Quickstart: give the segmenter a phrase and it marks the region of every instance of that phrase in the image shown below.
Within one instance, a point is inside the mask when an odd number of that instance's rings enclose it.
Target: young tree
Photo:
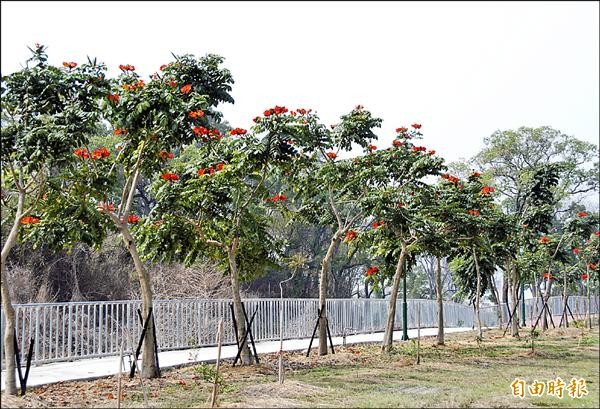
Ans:
[[[18,238],[21,228],[34,229],[48,222],[39,215],[39,206],[50,188],[63,182],[57,175],[59,169],[74,159],[73,148],[85,144],[97,125],[99,108],[98,99],[107,85],[104,75],[105,67],[93,60],[79,66],[74,62],[64,62],[62,67],[55,67],[48,64],[45,46],[36,44],[31,57],[22,70],[2,77],[2,97],[1,166],[2,186],[3,224],[10,223],[11,227],[2,247],[1,260],[1,285],[2,303],[6,321],[4,336],[4,345],[6,369],[6,390],[8,394],[16,394],[14,335],[14,316],[6,270],[7,259]]]
[[[365,206],[375,218],[372,228],[376,232],[375,253],[389,259],[397,260],[393,276],[393,281],[388,306],[388,315],[382,348],[382,352],[389,352],[392,344],[398,292],[401,280],[406,271],[405,264],[410,254],[417,251],[423,225],[421,213],[424,206],[424,192],[427,188],[424,178],[438,174],[443,168],[443,159],[436,156],[434,151],[415,145],[412,141],[421,137],[420,124],[413,124],[411,131],[403,127],[397,129],[397,136],[391,148],[378,151],[363,160],[373,164],[368,185],[374,190]]]
[[[295,189],[298,199],[304,201],[298,211],[299,218],[330,227],[332,234],[326,252],[320,263],[319,288],[319,355],[327,355],[327,313],[326,306],[328,279],[331,273],[331,263],[343,240],[350,241],[355,237],[357,225],[366,215],[363,203],[371,193],[368,181],[374,163],[369,160],[371,153],[378,148],[370,143],[377,138],[372,129],[381,126],[381,119],[372,117],[371,113],[359,105],[348,114],[342,116],[339,124],[331,126],[332,130],[319,123],[316,115],[307,112],[308,116],[305,126],[307,137],[302,140],[293,142],[301,149],[311,155],[295,172],[290,179],[290,184]],[[339,152],[350,151],[354,144],[361,147],[369,154],[355,159],[338,159]]]

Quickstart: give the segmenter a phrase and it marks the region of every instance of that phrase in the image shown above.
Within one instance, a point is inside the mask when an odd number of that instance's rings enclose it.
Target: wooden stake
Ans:
[[[221,349],[222,345],[223,325],[223,320],[220,320],[218,325],[217,340],[218,347],[217,354],[217,358],[215,371],[215,375],[212,394],[211,403],[211,408],[215,407],[217,401],[218,389],[218,379],[220,367]]]
[[[121,345],[119,357],[118,378],[117,402],[117,408],[120,409],[121,405],[120,403],[121,399],[121,391],[122,385],[121,381],[122,377],[122,372],[124,369],[123,361],[124,345],[124,340],[122,340]]]
[[[417,346],[417,352],[416,365],[420,364],[420,331],[421,327],[420,320],[420,302],[417,302],[417,323],[418,327]]]

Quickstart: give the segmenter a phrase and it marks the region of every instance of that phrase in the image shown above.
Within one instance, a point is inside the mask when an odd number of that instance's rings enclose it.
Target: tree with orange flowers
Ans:
[[[299,220],[304,220],[330,228],[331,236],[327,250],[320,264],[319,289],[319,355],[327,355],[327,313],[326,306],[328,277],[331,273],[332,261],[342,241],[350,242],[356,238],[358,228],[367,214],[363,203],[372,192],[368,182],[372,170],[377,164],[369,158],[376,147],[370,143],[378,137],[373,133],[373,129],[380,126],[381,119],[373,117],[370,112],[359,105],[348,114],[342,116],[340,123],[329,128],[319,122],[319,118],[309,111],[301,109],[295,111],[301,119],[299,125],[303,132],[291,140],[291,146],[297,147],[307,155],[305,160],[297,160],[295,170],[288,176],[288,182],[296,194],[299,203],[295,217]],[[343,152],[350,151],[355,144],[363,148],[366,154],[359,157],[344,159],[337,157]]]
[[[22,70],[2,77],[1,177],[2,183],[3,226],[6,221],[12,225],[2,246],[1,260],[1,289],[3,310],[5,315],[4,346],[6,370],[6,390],[8,394],[16,394],[14,337],[15,333],[14,322],[15,318],[6,271],[7,258],[19,237],[23,238],[33,231],[43,231],[50,222],[41,214],[45,197],[54,194],[64,180],[60,170],[77,159],[72,149],[85,145],[97,126],[99,113],[98,100],[108,85],[104,75],[105,67],[91,60],[80,65],[74,62],[64,62],[61,68],[48,64],[45,46],[37,44],[32,50],[32,55]]]
[[[395,268],[385,269],[392,278],[392,286],[388,303],[388,315],[381,352],[390,352],[392,344],[398,293],[402,279],[406,273],[408,260],[418,252],[418,243],[421,238],[425,220],[421,213],[426,203],[424,193],[428,188],[425,178],[439,174],[443,169],[443,159],[435,155],[435,152],[417,144],[417,140],[422,137],[421,124],[413,124],[411,130],[405,127],[397,128],[397,138],[392,142],[392,147],[374,152],[361,159],[375,164],[370,173],[371,180],[367,185],[372,189],[372,193],[366,203],[366,207],[373,220],[371,233],[373,237],[373,253],[387,260],[393,260]]]

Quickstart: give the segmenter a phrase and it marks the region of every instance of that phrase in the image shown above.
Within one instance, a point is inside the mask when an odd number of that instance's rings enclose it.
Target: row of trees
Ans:
[[[235,314],[243,317],[240,284],[284,263],[298,267],[305,261],[301,253],[286,254],[289,239],[273,234],[272,224],[327,226],[328,247],[320,262],[319,291],[319,354],[326,354],[327,286],[333,260],[343,242],[349,252],[362,252],[381,262],[368,267],[365,280],[375,289],[391,287],[383,351],[391,349],[397,295],[401,279],[422,254],[436,257],[437,283],[441,293],[441,259],[446,257],[456,274],[455,279],[474,302],[479,317],[480,298],[493,284],[494,272],[500,267],[511,279],[514,292],[523,279],[551,273],[558,262],[574,266],[564,284],[575,281],[585,264],[590,282],[598,254],[598,214],[587,213],[568,218],[569,224],[550,235],[564,173],[579,171],[548,161],[535,165],[518,197],[518,211],[509,212],[494,200],[497,189],[489,185],[496,175],[469,171],[460,176],[449,174],[443,158],[420,144],[421,124],[398,128],[391,147],[377,149],[375,129],[383,122],[360,105],[340,117],[340,123],[327,127],[311,109],[274,106],[255,118],[253,129],[230,128],[217,109],[220,102],[234,103],[230,93],[233,81],[220,56],[176,56],[146,83],[131,65],[120,65],[121,74],[112,80],[105,77],[106,67],[93,60],[79,66],[66,61],[61,68],[48,64],[44,46],[37,45],[24,69],[2,78],[2,202],[11,226],[2,247],[2,303],[6,318],[5,347],[7,393],[16,393],[14,349],[14,315],[6,272],[8,255],[18,240],[51,247],[57,251],[83,243],[100,249],[108,234],[117,234],[130,254],[139,283],[144,318],[148,316],[154,298],[148,264],[171,261],[190,266],[209,257],[229,279]],[[144,338],[142,374],[147,377],[157,376],[152,320]],[[583,241],[576,263],[570,257],[556,258],[560,248]],[[238,319],[238,339],[244,339],[245,321]],[[247,344],[242,351],[242,362],[251,363]],[[359,148],[363,153],[349,158],[349,151]],[[441,321],[443,297],[438,293]],[[438,341],[443,344],[443,321]],[[547,251],[555,243],[556,252]]]

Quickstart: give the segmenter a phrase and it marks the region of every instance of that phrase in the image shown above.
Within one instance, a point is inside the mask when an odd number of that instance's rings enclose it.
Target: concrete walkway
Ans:
[[[118,371],[118,356],[111,356],[101,358],[83,359],[70,362],[59,362],[40,365],[31,367],[27,384],[29,386],[34,386],[72,380],[86,380],[115,375]],[[166,368],[189,364],[196,362],[215,362],[217,354],[217,347],[207,347],[203,348],[159,352],[159,361],[161,368]],[[383,332],[377,333],[346,336],[346,344],[378,342],[383,341]],[[289,351],[306,350],[311,339],[284,340],[283,349]],[[256,343],[257,352],[261,354],[277,352],[279,348],[279,341],[264,341]],[[234,345],[222,346],[221,359],[234,359],[238,348]],[[423,328],[420,336],[437,336],[437,328]],[[471,328],[446,328],[445,333],[463,332],[471,331]],[[342,345],[343,337],[332,337],[333,345]],[[417,329],[408,330],[409,338],[417,338]],[[402,331],[394,331],[394,341],[399,341],[402,335]],[[4,390],[5,376],[6,372],[2,370],[1,389]],[[318,340],[314,340],[312,347],[312,352],[318,348]],[[128,370],[127,358],[124,358]],[[17,377],[17,387],[19,382]]]

